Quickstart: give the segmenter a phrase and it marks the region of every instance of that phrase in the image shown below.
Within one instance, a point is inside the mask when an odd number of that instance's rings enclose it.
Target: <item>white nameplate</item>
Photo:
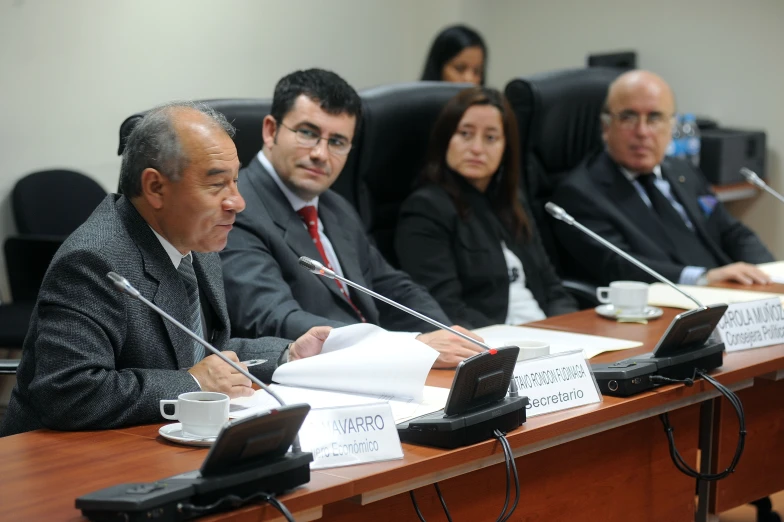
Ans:
[[[529,400],[526,413],[527,417],[531,417],[584,405],[601,402],[602,398],[593,375],[585,359],[581,350],[577,350],[518,362],[515,367],[514,378],[517,383],[520,396],[527,396]]]
[[[740,303],[730,304],[717,326],[727,352],[742,350],[784,343],[784,312],[779,298],[767,299]]]
[[[314,460],[311,464],[311,470],[404,458],[396,426],[389,403],[378,403],[311,410],[299,432],[302,449],[313,453]]]

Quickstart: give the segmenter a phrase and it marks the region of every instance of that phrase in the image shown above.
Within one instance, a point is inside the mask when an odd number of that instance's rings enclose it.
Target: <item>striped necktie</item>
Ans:
[[[197,279],[192,263],[190,254],[182,258],[178,268],[178,272],[182,279],[186,290],[188,311],[187,315],[189,328],[201,338],[202,338],[201,310]],[[194,359],[195,364],[202,360],[205,354],[204,347],[195,341],[193,341]]]

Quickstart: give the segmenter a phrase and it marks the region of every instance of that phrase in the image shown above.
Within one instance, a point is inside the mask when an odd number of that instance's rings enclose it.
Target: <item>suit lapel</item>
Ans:
[[[339,260],[344,277],[361,285],[367,286],[359,262],[359,255],[354,247],[354,243],[344,227],[342,227],[337,217],[322,199],[319,204],[319,216],[324,226],[325,232],[330,241]],[[355,291],[350,293],[352,301],[367,319],[369,316],[369,311],[374,309],[373,298],[361,292]],[[342,300],[350,307],[350,305],[343,295],[338,291]]]
[[[664,161],[661,170],[663,176],[669,183],[673,194],[683,207],[689,218],[694,226],[697,233],[704,241],[715,257],[720,260],[724,260],[724,264],[730,263],[731,261],[716,243],[708,232],[704,216],[698,206],[697,199],[694,194],[688,193],[684,184],[686,180],[684,175],[679,175],[677,166],[669,161]]]
[[[608,177],[604,177],[598,181],[605,186],[605,191],[609,198],[619,209],[622,215],[636,226],[642,233],[674,259],[683,262],[659,220],[652,210],[646,205],[633,185],[625,177],[618,167],[605,152],[599,160],[607,162],[606,167],[596,172],[607,172],[612,174]]]
[[[206,298],[207,303],[201,303],[203,309],[208,304],[215,313],[212,316],[213,322],[211,326],[212,331],[215,335],[213,344],[222,344],[223,332],[228,332],[228,314],[223,286],[222,278],[211,277],[210,274],[220,274],[221,268],[217,254],[198,253],[194,252],[194,268],[197,278],[202,298]],[[205,308],[205,316],[207,315]]]
[[[253,185],[255,193],[259,195],[263,205],[267,210],[272,220],[281,231],[285,243],[295,252],[298,257],[305,256],[318,261],[323,260],[301,219],[294,210],[285,196],[258,159],[254,158],[249,167],[253,172],[253,178],[248,181]],[[335,281],[331,279],[313,275],[338,299],[345,302],[349,306]]]
[[[183,303],[187,302],[187,296],[184,285],[181,280],[168,255],[150,227],[127,199],[123,198],[118,204],[118,212],[124,222],[129,234],[133,238],[142,256],[144,273],[158,283],[158,287],[153,298],[152,302],[183,324],[187,321],[187,310]],[[169,338],[170,344],[169,348],[173,350],[177,363],[178,368],[187,368],[193,366],[193,342],[185,333],[165,319],[161,318]]]

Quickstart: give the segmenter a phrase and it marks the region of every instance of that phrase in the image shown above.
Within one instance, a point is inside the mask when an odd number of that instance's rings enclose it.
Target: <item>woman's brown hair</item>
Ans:
[[[485,193],[502,224],[516,238],[530,238],[530,229],[527,217],[518,197],[518,182],[521,171],[519,142],[516,118],[506,98],[498,90],[479,86],[466,89],[460,92],[447,102],[435,123],[431,135],[424,168],[420,180],[422,185],[435,184],[444,188],[453,200],[460,216],[464,219],[470,214],[470,208],[462,192],[462,184],[459,179],[460,175],[448,167],[446,157],[450,142],[467,110],[472,106],[489,105],[497,108],[501,114],[505,144],[504,152],[499,168],[494,174]]]

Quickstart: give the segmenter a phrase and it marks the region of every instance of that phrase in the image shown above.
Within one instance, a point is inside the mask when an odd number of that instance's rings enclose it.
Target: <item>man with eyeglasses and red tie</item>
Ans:
[[[624,73],[611,84],[601,116],[602,134],[606,149],[589,159],[568,176],[556,191],[553,200],[584,225],[668,278],[682,284],[704,284],[729,281],[745,284],[768,284],[771,279],[754,264],[773,261],[773,256],[754,233],[727,212],[700,171],[684,159],[664,157],[670,140],[676,111],[674,96],[666,81],[651,72],[637,70]],[[572,258],[567,264],[568,275],[588,279],[598,284],[619,280],[654,281],[649,275],[607,249],[573,227],[557,222],[555,231],[559,242]]]
[[[233,331],[237,336],[255,338],[277,333],[284,336],[306,331],[317,325],[340,326],[367,321],[390,330],[408,331],[440,353],[434,367],[454,367],[463,359],[477,353],[481,348],[449,332],[433,330],[432,326],[390,306],[377,303],[372,297],[352,290],[336,280],[316,276],[298,264],[300,255],[312,258],[345,277],[445,324],[452,324],[435,300],[406,274],[391,267],[368,239],[362,222],[352,206],[343,198],[329,189],[339,176],[346,162],[361,113],[361,101],[355,90],[335,73],[319,69],[290,73],[276,84],[270,115],[263,120],[263,149],[240,174],[239,189],[246,201],[246,211],[238,215],[226,249],[221,254],[228,307]],[[465,329],[461,331],[478,339]]]

